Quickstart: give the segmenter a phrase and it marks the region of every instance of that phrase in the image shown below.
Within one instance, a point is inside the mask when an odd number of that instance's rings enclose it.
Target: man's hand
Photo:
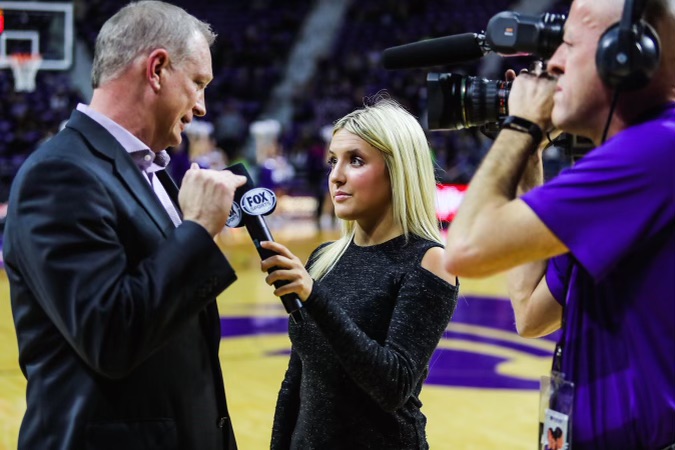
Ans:
[[[544,132],[552,128],[551,115],[554,103],[553,96],[557,83],[556,78],[552,77],[545,72],[538,75],[530,73],[526,70],[522,70],[517,78],[513,70],[506,71],[506,79],[513,82],[510,94],[508,100],[509,114],[515,116],[521,117],[539,125]]]
[[[246,177],[233,174],[226,170],[218,171],[201,168],[194,162],[184,176],[179,194],[179,204],[183,213],[183,218],[201,224],[213,237],[222,230],[228,220],[234,197],[235,190],[246,183]]]

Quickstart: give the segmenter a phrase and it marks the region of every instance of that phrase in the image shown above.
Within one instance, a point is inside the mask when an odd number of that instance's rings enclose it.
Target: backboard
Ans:
[[[4,30],[0,35],[0,69],[10,68],[7,56],[18,53],[29,54],[40,54],[42,58],[41,70],[68,70],[72,64],[74,35],[73,24],[73,3],[59,2],[15,1],[0,1],[0,10],[4,20]]]

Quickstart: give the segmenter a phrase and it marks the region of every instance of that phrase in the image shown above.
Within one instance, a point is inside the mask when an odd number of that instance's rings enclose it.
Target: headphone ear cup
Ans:
[[[599,41],[596,56],[596,67],[601,78],[609,87],[624,90],[636,90],[646,86],[658,67],[660,56],[660,45],[658,36],[652,27],[642,20],[638,26],[641,30],[639,38],[634,31],[621,30],[619,22],[605,31]]]

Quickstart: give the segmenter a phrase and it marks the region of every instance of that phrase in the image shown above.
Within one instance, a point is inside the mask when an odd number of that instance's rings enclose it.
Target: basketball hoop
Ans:
[[[14,87],[16,92],[33,92],[36,86],[35,79],[42,62],[42,57],[38,54],[28,54],[21,53],[9,55],[8,58],[9,64],[12,70],[14,78]]]

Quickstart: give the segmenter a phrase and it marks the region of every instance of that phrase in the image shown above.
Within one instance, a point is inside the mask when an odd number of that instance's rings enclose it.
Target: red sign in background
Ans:
[[[452,221],[463,198],[468,185],[458,184],[439,184],[437,187],[437,216],[440,221],[446,222],[450,222]]]

